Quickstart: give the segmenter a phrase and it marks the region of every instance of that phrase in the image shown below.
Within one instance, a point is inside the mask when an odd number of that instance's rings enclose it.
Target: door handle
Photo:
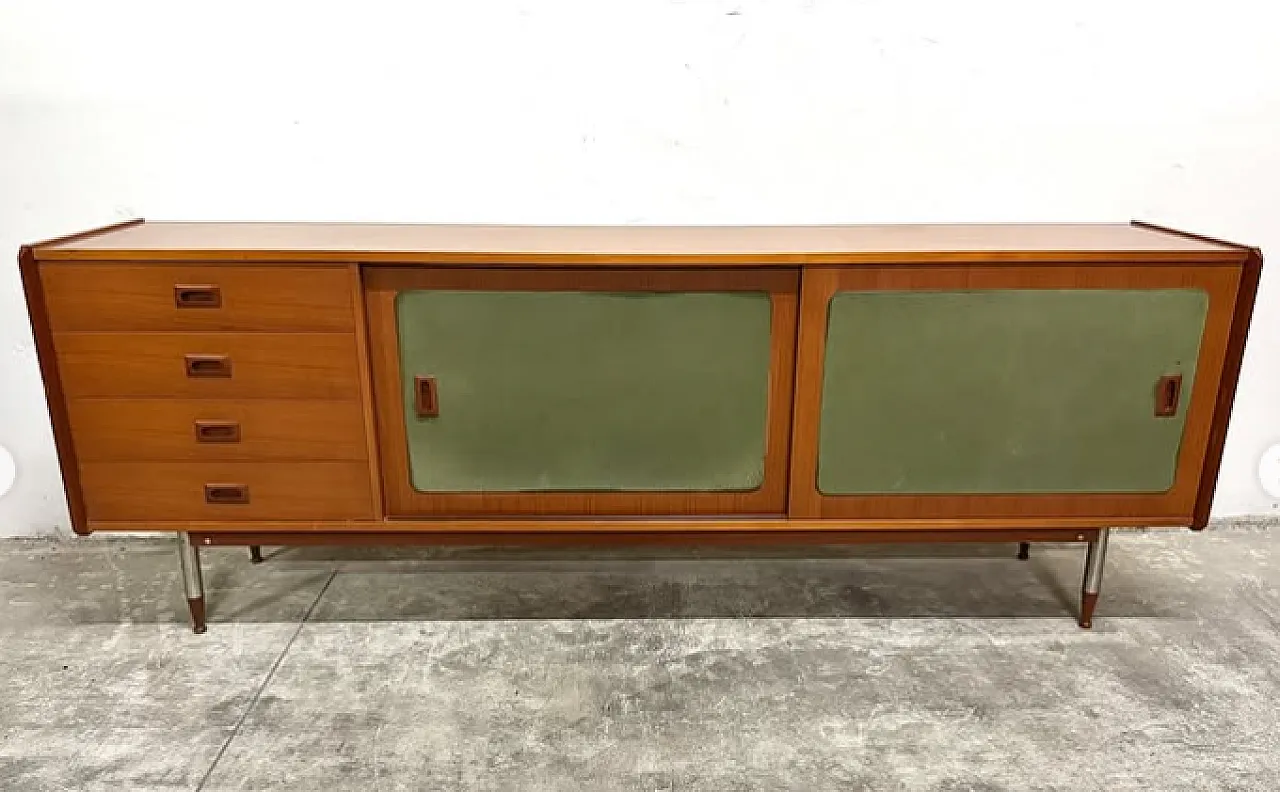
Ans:
[[[221,308],[221,295],[220,288],[216,285],[180,285],[174,285],[174,300],[176,308]]]
[[[194,424],[196,441],[200,443],[239,443],[241,438],[240,423],[232,421],[215,421],[197,420]]]
[[[184,361],[186,376],[193,378],[220,378],[232,377],[231,359],[225,355],[190,355],[184,355]]]
[[[1159,417],[1174,417],[1177,413],[1182,387],[1182,374],[1162,376],[1157,382],[1155,390],[1155,405],[1154,416]]]
[[[415,413],[420,418],[438,417],[439,412],[438,397],[436,379],[432,377],[419,375],[414,377],[414,391]]]
[[[250,502],[248,484],[204,484],[205,502],[211,504],[246,504]]]

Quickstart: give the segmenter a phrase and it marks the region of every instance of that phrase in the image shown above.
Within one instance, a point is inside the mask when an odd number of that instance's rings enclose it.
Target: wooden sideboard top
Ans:
[[[1244,247],[1145,224],[1008,224],[777,226],[546,226],[306,223],[219,223],[145,222],[138,220],[32,246],[37,260],[132,261],[263,261],[409,264],[686,265],[760,265],[974,261],[989,262],[1048,261],[1081,262],[1116,262],[1241,261],[1250,254]]]

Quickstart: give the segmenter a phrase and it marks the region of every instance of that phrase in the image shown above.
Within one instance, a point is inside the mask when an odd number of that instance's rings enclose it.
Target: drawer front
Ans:
[[[362,411],[357,401],[248,400],[242,401],[93,398],[73,400],[69,405],[70,421],[81,461],[173,460],[196,461],[258,460],[361,460],[368,457]]]
[[[55,333],[55,346],[64,390],[68,397],[131,397],[330,399],[359,399],[355,335],[340,334],[208,333]]]
[[[293,520],[368,519],[374,516],[368,464],[361,462],[256,463],[214,462],[86,462],[80,468],[88,519],[102,521],[183,520]]]
[[[96,263],[46,263],[40,271],[52,329],[56,332],[113,330],[120,331],[351,331],[354,326],[354,287],[350,272],[346,267],[140,265]]]

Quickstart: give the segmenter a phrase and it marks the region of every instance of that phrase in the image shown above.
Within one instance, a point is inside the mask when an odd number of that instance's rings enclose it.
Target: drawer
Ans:
[[[69,398],[120,396],[203,398],[359,399],[355,335],[342,334],[198,333],[55,333],[55,347],[64,391]]]
[[[212,330],[221,331],[351,331],[354,327],[354,282],[350,269],[340,266],[204,266],[91,263],[47,263],[41,266],[41,278],[51,326],[54,331],[139,331]]]
[[[71,400],[68,410],[78,457],[85,461],[167,460],[172,461],[364,460],[368,455],[361,404],[351,401],[251,400],[244,401],[94,398]]]
[[[81,478],[88,519],[101,521],[184,520],[293,520],[366,519],[374,517],[369,467],[366,462],[240,462],[91,462],[81,464]]]

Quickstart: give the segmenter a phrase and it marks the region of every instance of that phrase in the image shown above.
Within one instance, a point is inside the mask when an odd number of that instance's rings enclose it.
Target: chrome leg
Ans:
[[[197,634],[203,634],[206,630],[204,591],[198,546],[193,544],[188,534],[180,531],[177,535],[179,561],[182,574],[185,595],[189,606],[193,631]]]
[[[1081,607],[1079,623],[1082,628],[1091,628],[1092,619],[1101,588],[1109,537],[1109,529],[1104,528],[1099,530],[1097,537],[1088,544],[1082,588]]]

